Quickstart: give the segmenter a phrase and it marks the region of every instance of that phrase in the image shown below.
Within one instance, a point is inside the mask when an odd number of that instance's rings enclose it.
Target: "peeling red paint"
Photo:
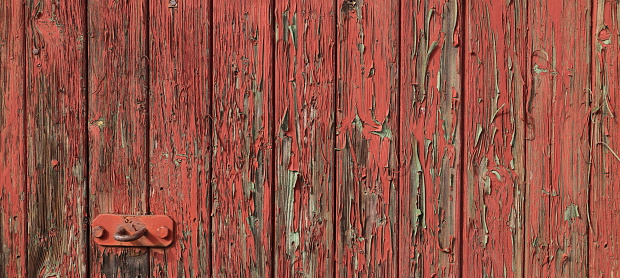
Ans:
[[[290,1],[276,1],[275,14],[276,62],[275,91],[276,147],[275,158],[276,162],[275,215],[275,270],[274,277],[294,277],[298,276],[319,277],[333,276],[335,259],[333,234],[334,224],[334,156],[334,103],[335,99],[334,50],[336,39],[334,24],[336,18],[333,1],[315,1],[311,2],[292,0]]]
[[[213,37],[213,50],[221,54],[213,56],[213,148],[212,159],[213,163],[211,184],[213,195],[212,227],[213,245],[213,276],[270,277],[272,268],[272,222],[273,159],[272,155],[273,87],[273,51],[274,27],[271,22],[271,12],[273,8],[268,1],[249,3],[238,1],[213,1]]]
[[[463,233],[463,276],[494,276],[523,277],[523,256],[524,238],[525,151],[523,103],[523,96],[527,88],[528,67],[526,52],[528,40],[528,18],[527,1],[497,2],[468,2],[466,10],[465,80],[464,133],[464,159]]]
[[[526,200],[525,277],[586,277],[588,256],[588,190],[590,162],[589,122],[590,116],[591,60],[590,56],[591,2],[587,0],[575,1],[553,1],[530,7],[529,19],[530,25],[530,49],[525,50],[533,56],[530,65],[530,86],[526,96],[527,128],[526,132],[527,146],[526,176],[527,188]]]
[[[558,1],[461,1],[457,0],[317,1],[58,1],[8,1],[0,9],[0,230],[0,276],[91,277],[228,277],[357,276],[392,277],[612,277],[620,272],[616,185],[620,144],[615,140],[619,43],[618,2],[598,0]],[[174,240],[170,248],[107,248],[93,244],[89,221],[101,213],[165,214],[175,219]]]
[[[27,234],[27,216],[24,212],[27,205],[25,197],[26,181],[25,155],[26,145],[24,127],[25,114],[23,110],[25,98],[25,76],[24,66],[25,50],[21,47],[16,47],[24,42],[24,6],[20,3],[6,3],[0,6],[0,165],[0,204],[2,208],[0,212],[0,267],[0,277],[26,277],[26,264],[27,252],[26,248]]]
[[[85,100],[86,74],[84,68],[86,57],[83,42],[86,27],[84,3],[55,3],[26,1],[25,6],[25,44],[19,45],[29,49],[38,49],[27,53],[25,58],[26,90],[23,95],[25,99],[25,115],[27,151],[27,189],[25,198],[28,202],[27,214],[28,218],[28,254],[26,259],[28,276],[39,275],[43,277],[56,275],[80,277],[84,277],[88,266],[88,251],[85,244],[87,239],[86,219],[88,207],[86,185],[87,170],[85,118],[86,112]]]
[[[618,187],[618,170],[620,166],[618,133],[617,108],[619,103],[618,95],[620,72],[618,68],[618,54],[620,50],[618,35],[620,28],[618,13],[620,6],[619,2],[597,0],[593,1],[592,44],[592,84],[590,113],[591,125],[591,179],[589,207],[580,209],[580,216],[588,221],[589,235],[589,241],[588,268],[590,277],[614,277],[620,273],[620,256],[618,252],[620,245],[620,222],[617,217],[620,206]]]
[[[353,275],[391,277],[397,274],[397,196],[397,170],[398,102],[398,83],[399,35],[398,18],[397,1],[380,2],[366,1],[345,1],[338,10],[337,69],[337,90],[336,131],[337,137],[336,150],[336,243],[337,277],[348,277]]]
[[[458,1],[420,3],[416,1],[403,1],[403,19],[412,18],[401,22],[401,53],[400,126],[402,135],[400,139],[400,225],[399,234],[400,268],[399,273],[407,277],[454,277],[458,276],[460,242],[457,218],[459,209],[460,163],[459,153],[461,141],[460,129],[461,83],[461,67],[458,29],[460,24],[458,20],[461,7]]]
[[[210,64],[210,17],[210,4],[203,1],[180,1],[171,9],[166,1],[151,1],[149,5],[150,43],[149,63],[150,123],[150,190],[149,195],[150,213],[167,215],[173,218],[177,224],[174,235],[176,243],[169,248],[151,250],[151,277],[207,277],[211,275],[209,253],[210,214],[208,210],[210,191],[208,176],[210,156],[210,131],[208,114],[210,110],[210,72],[212,68]]]
[[[148,210],[148,185],[149,181],[148,144],[149,131],[148,126],[148,52],[145,14],[146,0],[140,1],[110,2],[88,1],[88,107],[90,168],[89,173],[90,213],[93,218],[102,213],[127,214],[146,214]],[[119,274],[126,276],[149,276],[149,260],[148,249],[104,248],[91,242],[91,271],[95,277],[112,277]]]

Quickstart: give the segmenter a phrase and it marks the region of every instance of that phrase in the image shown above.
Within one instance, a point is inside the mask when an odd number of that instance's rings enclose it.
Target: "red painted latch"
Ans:
[[[105,246],[142,247],[167,247],[172,243],[174,235],[174,221],[169,217],[165,215],[127,215],[103,214],[96,217],[91,224],[93,237],[96,244]]]

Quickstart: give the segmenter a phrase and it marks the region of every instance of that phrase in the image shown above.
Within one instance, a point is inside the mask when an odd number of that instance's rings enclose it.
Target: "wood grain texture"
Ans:
[[[523,258],[524,244],[525,150],[525,119],[523,109],[523,98],[527,88],[528,73],[527,34],[527,1],[468,1],[466,12],[464,86],[465,90],[464,123],[464,166],[463,241],[463,277],[523,277]]]
[[[397,148],[399,99],[398,95],[399,21],[398,1],[376,2],[378,1],[343,1],[338,8],[337,73],[338,80],[336,126],[337,130],[336,179],[336,252],[338,277],[366,276],[379,277],[391,277],[397,274],[397,237],[398,203],[397,174],[398,155]]]
[[[620,147],[617,116],[617,108],[620,103],[618,91],[620,87],[618,83],[620,72],[618,56],[620,49],[619,33],[620,31],[619,2],[598,0],[593,3],[592,64],[592,89],[593,101],[591,105],[591,154],[592,158],[591,171],[590,204],[589,211],[580,211],[582,217],[586,217],[590,220],[588,265],[590,277],[615,277],[620,275],[620,233],[618,215],[620,211],[620,198],[618,170],[620,166],[618,154]]]
[[[25,53],[24,4],[15,1],[0,5],[0,206],[3,210],[0,210],[0,277],[26,277],[26,269],[27,215],[23,212],[27,211],[27,202],[25,198],[26,184],[26,160],[25,156],[26,146],[24,126],[25,122],[25,59]]]
[[[399,258],[399,277],[457,277],[459,272],[459,247],[461,243],[459,225],[461,175],[460,170],[461,139],[462,57],[461,30],[462,4],[455,0],[445,1],[419,1],[407,0],[402,2],[401,41],[400,57],[401,61],[400,100],[400,180]]]
[[[272,275],[273,197],[273,78],[273,50],[274,28],[272,18],[273,8],[268,1],[228,1],[218,0],[213,2],[213,32],[214,36],[213,79],[213,134],[212,173],[212,186],[213,202],[212,219],[213,277],[268,277]]]
[[[102,213],[135,214],[146,214],[148,210],[149,171],[148,166],[148,66],[149,62],[147,40],[146,1],[88,1],[89,87],[89,102],[88,121],[90,160],[90,211],[93,218]],[[93,275],[108,277],[149,277],[149,258],[147,249],[133,248],[105,248],[92,243],[91,259]]]
[[[332,276],[334,272],[334,241],[333,237],[334,221],[334,127],[335,65],[334,54],[336,37],[335,30],[335,9],[333,1],[313,1],[292,0],[277,2],[275,9],[276,30],[275,91],[275,118],[277,122],[277,131],[275,145],[276,174],[275,203],[275,270],[274,277],[321,277]]]
[[[86,177],[87,173],[85,137],[86,105],[86,83],[84,38],[86,25],[84,18],[85,7],[83,1],[25,1],[26,45],[27,89],[26,95],[27,119],[27,163],[28,175],[27,179],[28,221],[28,253],[27,264],[29,277],[44,277],[57,276],[86,277],[88,252],[87,247],[86,227],[88,222]]]
[[[176,221],[175,242],[171,247],[163,249],[151,248],[151,276],[156,277],[206,277],[210,275],[209,239],[210,223],[209,203],[210,199],[208,177],[210,154],[210,121],[208,117],[210,101],[210,33],[210,5],[203,0],[180,1],[173,6],[167,1],[151,1],[149,6],[150,30],[158,30],[150,33],[150,153],[150,213],[168,215]]]
[[[25,0],[4,2],[0,12],[0,277],[569,277],[620,277],[619,186],[617,172],[620,162],[616,112],[620,75],[620,4],[610,0],[478,0],[340,0],[202,1],[198,0],[132,1]],[[170,215],[176,222],[174,240],[170,248],[104,248],[91,241],[90,221],[101,213]]]
[[[572,1],[537,1],[528,3],[531,45],[531,84],[526,99],[528,125],[527,130],[527,179],[526,218],[528,225],[526,231],[525,277],[586,277],[588,258],[588,199],[590,148],[589,139],[589,123],[591,88],[590,77],[591,65],[590,61],[591,5],[590,0]]]

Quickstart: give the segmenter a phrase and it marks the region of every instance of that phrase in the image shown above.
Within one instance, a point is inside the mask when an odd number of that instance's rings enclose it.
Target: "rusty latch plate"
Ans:
[[[92,235],[96,244],[104,246],[143,247],[167,247],[172,243],[174,236],[174,221],[169,217],[165,215],[128,215],[106,214],[101,214],[94,219],[91,225],[92,231]]]

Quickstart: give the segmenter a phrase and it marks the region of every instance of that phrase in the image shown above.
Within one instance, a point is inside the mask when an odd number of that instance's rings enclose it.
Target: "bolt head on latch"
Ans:
[[[102,226],[96,226],[92,228],[92,235],[96,238],[101,238],[103,235],[105,231]]]
[[[163,239],[167,238],[169,235],[169,229],[167,227],[163,226],[162,226],[158,228],[157,233],[158,236]]]

